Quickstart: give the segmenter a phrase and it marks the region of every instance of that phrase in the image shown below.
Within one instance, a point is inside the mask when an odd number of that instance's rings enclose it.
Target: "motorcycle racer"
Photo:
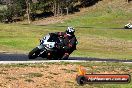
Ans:
[[[123,27],[126,29],[132,29],[132,24],[130,23],[127,24]]]
[[[58,37],[62,39],[60,40],[62,40],[60,45],[56,47],[59,47],[57,48],[62,50],[63,53],[64,51],[64,54],[62,58],[63,59],[68,59],[69,55],[75,50],[76,50],[77,39],[76,38],[74,34],[75,33],[75,29],[72,27],[68,27],[65,32],[60,32],[50,33],[51,37],[53,35],[59,36]]]

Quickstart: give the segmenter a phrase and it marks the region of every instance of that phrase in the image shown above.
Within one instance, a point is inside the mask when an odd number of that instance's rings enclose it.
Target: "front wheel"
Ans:
[[[29,59],[33,59],[37,58],[40,53],[40,49],[37,47],[35,48],[31,51],[29,52],[28,57]]]
[[[124,29],[130,29],[126,26],[124,26]]]

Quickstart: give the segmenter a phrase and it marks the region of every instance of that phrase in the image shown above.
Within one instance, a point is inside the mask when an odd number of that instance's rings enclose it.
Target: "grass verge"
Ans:
[[[0,74],[1,76],[0,75],[1,80],[5,80],[4,81],[0,81],[1,87],[15,87],[17,86],[22,87],[26,87],[30,88],[34,87],[38,88],[38,85],[42,87],[42,88],[46,87],[55,88],[55,87],[62,88],[66,87],[67,88],[107,88],[105,87],[112,88],[130,88],[132,87],[132,83],[131,82],[128,84],[87,84],[83,86],[79,86],[76,82],[75,80],[76,76],[78,73],[78,68],[80,65],[85,67],[87,69],[87,73],[102,74],[128,74],[132,75],[132,65],[128,63],[119,63],[95,62],[75,62],[71,63],[67,62],[60,62],[56,63],[47,63],[29,64],[25,64],[21,65],[17,64],[0,64],[0,71],[1,71],[7,74]],[[48,68],[42,68],[46,66],[48,66]],[[9,85],[12,84],[11,86]],[[58,73],[59,71],[59,75]]]

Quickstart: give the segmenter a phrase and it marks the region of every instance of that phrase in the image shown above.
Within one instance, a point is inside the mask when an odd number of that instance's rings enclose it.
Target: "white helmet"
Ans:
[[[68,27],[66,31],[67,34],[74,35],[75,29],[72,27]]]

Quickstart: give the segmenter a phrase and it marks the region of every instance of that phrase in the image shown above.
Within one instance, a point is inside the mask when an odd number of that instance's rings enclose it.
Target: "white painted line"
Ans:
[[[59,62],[108,62],[106,61],[93,61],[79,60],[42,60],[36,61],[32,60],[34,61],[0,61],[0,64],[20,64],[33,63],[53,63],[56,62],[54,63]],[[123,63],[132,64],[132,62],[120,62]]]

